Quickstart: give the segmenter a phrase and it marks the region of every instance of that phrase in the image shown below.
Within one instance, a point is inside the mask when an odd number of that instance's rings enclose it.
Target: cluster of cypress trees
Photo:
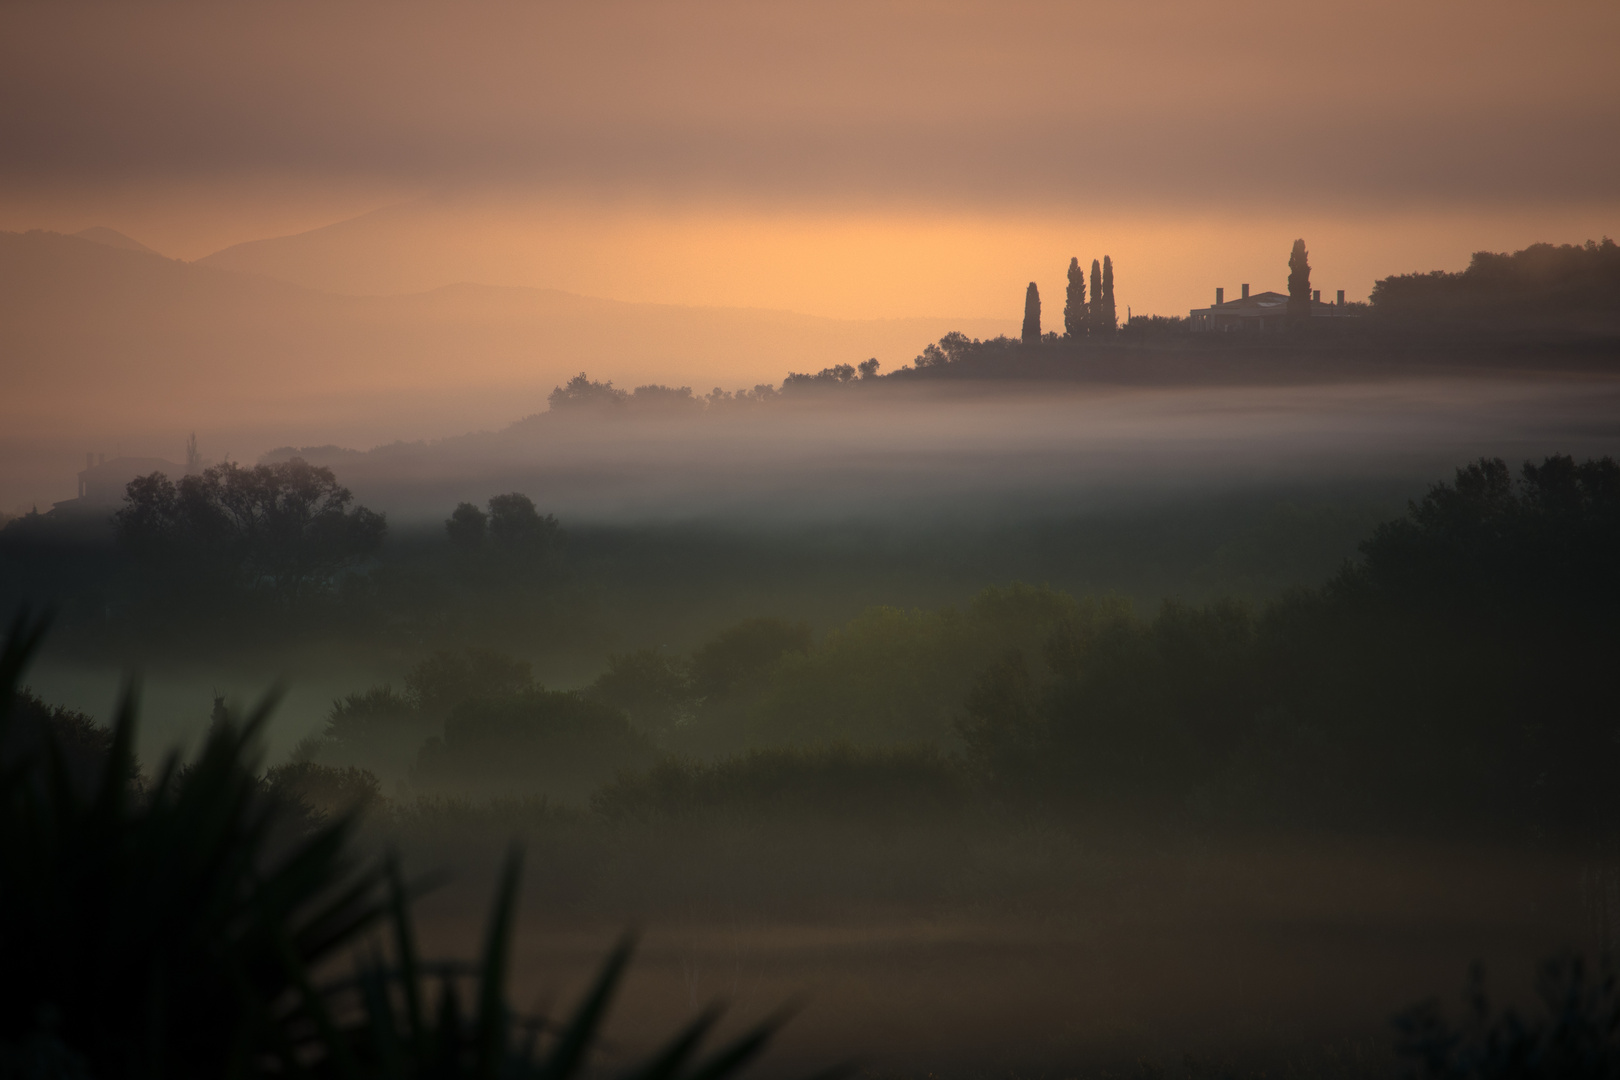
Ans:
[[[1094,259],[1090,268],[1090,298],[1088,302],[1085,271],[1077,258],[1072,258],[1068,269],[1065,314],[1065,336],[1071,340],[1090,335],[1113,333],[1117,326],[1112,258],[1105,255],[1100,263]]]
[[[1113,333],[1117,328],[1117,310],[1115,305],[1114,278],[1111,257],[1105,255],[1100,263],[1093,259],[1090,271],[1090,298],[1088,302],[1086,277],[1077,257],[1072,257],[1067,273],[1066,301],[1064,311],[1064,337],[1071,341],[1090,335]],[[1026,291],[1025,311],[1021,340],[1026,345],[1038,344],[1041,339],[1040,300],[1037,284],[1030,281]]]

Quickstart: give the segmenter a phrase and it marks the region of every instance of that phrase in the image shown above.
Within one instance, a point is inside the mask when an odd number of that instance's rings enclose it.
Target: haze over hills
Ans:
[[[422,223],[412,204],[386,206],[362,215],[296,234],[255,240],[232,245],[196,261],[199,266],[240,273],[258,274],[321,290],[362,295],[421,291],[465,280],[488,280],[487,267],[457,266],[454,260],[436,260],[438,266],[423,266],[422,254],[432,242],[422,235]]]
[[[85,448],[173,454],[188,430],[242,458],[286,442],[337,442],[361,446],[497,427],[545,407],[545,394],[581,369],[626,386],[652,382],[732,389],[780,380],[786,372],[878,357],[887,370],[910,361],[927,342],[953,328],[984,336],[1011,329],[1007,322],[954,319],[836,320],[782,311],[680,307],[604,300],[557,291],[462,284],[391,296],[343,296],[270,278],[173,260],[122,244],[36,231],[0,234],[0,350],[8,392],[0,403],[11,471],[0,479],[0,504],[69,497],[74,467]],[[49,440],[52,480],[23,480],[16,463],[35,458],[16,444]]]
[[[76,237],[119,249],[135,251],[156,255],[160,254],[151,248],[116,230],[103,226],[94,226],[71,234]]]

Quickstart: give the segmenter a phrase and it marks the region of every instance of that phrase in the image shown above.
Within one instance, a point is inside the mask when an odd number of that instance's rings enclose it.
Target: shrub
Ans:
[[[443,737],[430,739],[422,748],[413,776],[416,783],[431,790],[475,791],[482,795],[512,796],[545,793],[564,798],[579,798],[619,771],[643,765],[653,757],[648,737],[632,728],[624,714],[575,693],[536,689],[506,698],[467,701],[455,709],[445,723]]]

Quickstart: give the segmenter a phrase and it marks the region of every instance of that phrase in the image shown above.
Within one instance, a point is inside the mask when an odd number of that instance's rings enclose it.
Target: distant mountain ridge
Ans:
[[[103,226],[94,226],[72,234],[75,237],[115,248],[162,256],[153,249],[116,230]]]
[[[510,408],[488,422],[501,424],[542,407],[547,391],[583,369],[626,386],[653,382],[733,389],[875,355],[893,369],[948,329],[1000,331],[1001,325],[951,319],[837,320],[782,311],[685,307],[606,300],[557,291],[464,284],[392,296],[338,295],[262,276],[169,259],[136,247],[41,231],[0,234],[0,363],[9,390],[0,403],[0,424],[14,431],[104,429],[114,419],[186,431],[200,411],[217,417],[309,416],[312,402],[344,399],[348,410],[373,408],[387,393],[422,395],[481,386],[509,388]]]
[[[385,295],[408,292],[421,292],[445,282],[428,282],[409,270],[416,246],[401,227],[408,224],[409,204],[385,207],[351,218],[298,233],[236,243],[197,260],[197,265],[238,273],[257,274],[325,291],[357,295]]]

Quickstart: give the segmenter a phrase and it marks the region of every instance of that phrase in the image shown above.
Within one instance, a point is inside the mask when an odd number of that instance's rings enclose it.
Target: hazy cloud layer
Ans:
[[[441,185],[490,183],[775,203],[1086,206],[1096,200],[1194,205],[1608,200],[1620,179],[1620,78],[1609,51],[1620,36],[1620,10],[1609,4],[1522,5],[1475,3],[1321,5],[1287,12],[1263,4],[735,4],[551,4],[9,5],[0,15],[0,175],[15,185],[267,173]]]

